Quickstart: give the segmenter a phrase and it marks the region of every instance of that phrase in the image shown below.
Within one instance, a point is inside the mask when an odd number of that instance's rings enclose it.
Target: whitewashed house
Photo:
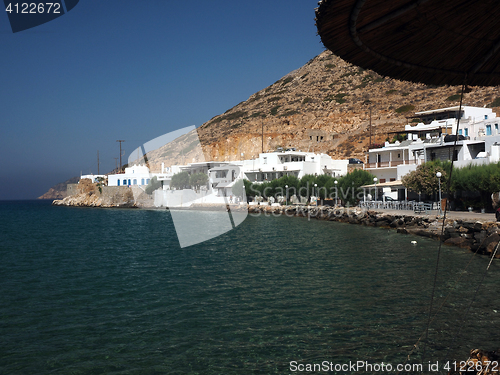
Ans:
[[[242,166],[242,178],[245,178],[252,182],[264,182],[276,179],[285,176],[294,176],[300,179],[306,174],[319,175],[326,174],[335,177],[347,174],[348,160],[333,160],[329,155],[295,151],[281,151],[283,152],[260,153],[258,159],[252,160],[244,160]]]
[[[125,168],[125,172],[120,174],[108,175],[108,186],[132,186],[136,185],[143,186],[147,186],[152,176],[148,167],[144,165],[135,165],[130,167]]]

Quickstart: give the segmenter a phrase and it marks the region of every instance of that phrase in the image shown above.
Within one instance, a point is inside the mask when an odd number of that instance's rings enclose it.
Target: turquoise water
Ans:
[[[226,374],[351,373],[347,372],[292,372],[289,362],[305,363],[363,361],[401,364],[425,329],[438,242],[398,234],[386,229],[285,217],[249,217],[236,229],[209,241],[183,249],[179,247],[169,212],[163,211],[53,207],[48,202],[29,201],[25,202],[0,202],[0,374]],[[500,303],[496,297],[500,280],[499,263],[493,263],[458,339],[454,333],[488,262],[484,257],[475,257],[465,272],[472,253],[444,246],[438,281],[436,308],[450,291],[450,297],[431,327],[425,358],[421,358],[422,349],[412,356],[412,362],[443,361],[453,358],[465,359],[470,349],[478,347],[491,350],[500,347],[495,334],[500,322]]]

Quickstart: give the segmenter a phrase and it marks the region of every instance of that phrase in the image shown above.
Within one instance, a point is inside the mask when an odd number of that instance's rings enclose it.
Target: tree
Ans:
[[[305,175],[300,179],[299,188],[299,195],[303,197],[308,197],[315,194],[314,190],[315,190],[314,184],[316,183],[316,177],[313,175]]]
[[[208,176],[204,173],[195,173],[197,174],[192,174],[189,178],[189,184],[197,190],[199,190],[201,185],[206,185],[206,184],[208,180]]]
[[[483,208],[491,208],[491,194],[500,191],[500,163],[490,164],[475,166],[470,165],[466,167],[457,169],[454,170],[452,175],[451,190],[458,193],[464,197],[472,199],[472,201],[477,200],[473,203]]]
[[[342,177],[338,181],[338,197],[343,200],[347,204],[353,206],[357,204],[361,199],[363,195],[363,190],[360,186],[367,185],[373,183],[373,175],[366,171],[361,169],[357,169]]]
[[[158,181],[156,176],[152,177],[154,178],[151,178],[148,184],[145,189],[145,192],[149,195],[151,195],[153,192],[154,191],[158,189],[162,186],[162,182]]]
[[[186,172],[181,172],[172,176],[172,179],[170,185],[172,188],[179,189],[183,189],[189,186],[189,181],[190,177],[188,173]]]
[[[438,161],[434,161],[432,162],[428,162],[417,166],[416,170],[409,173],[402,178],[402,184],[411,191],[418,193],[423,193],[429,195],[431,195],[438,191],[439,184],[439,180],[436,175],[437,171],[442,173],[441,182],[441,187],[446,186],[448,178],[447,170],[449,170],[449,163]]]
[[[232,191],[233,195],[241,197],[245,200],[244,194],[245,196],[245,190],[244,188],[246,184],[245,185],[244,180],[240,179],[238,179],[234,184],[232,188]]]

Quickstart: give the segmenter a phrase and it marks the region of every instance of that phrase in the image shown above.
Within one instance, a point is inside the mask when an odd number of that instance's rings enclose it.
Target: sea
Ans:
[[[495,350],[500,346],[497,333],[500,323],[500,263],[494,260],[486,274],[489,259],[459,248],[442,246],[436,279],[437,240],[398,234],[393,230],[300,218],[250,215],[233,230],[199,244],[181,248],[169,210],[114,209],[57,207],[46,201],[1,201],[0,209],[0,374],[291,374],[418,373],[413,366],[423,365],[423,373],[447,373],[445,366],[467,359],[470,349]],[[435,285],[431,321],[429,325],[430,300]]]

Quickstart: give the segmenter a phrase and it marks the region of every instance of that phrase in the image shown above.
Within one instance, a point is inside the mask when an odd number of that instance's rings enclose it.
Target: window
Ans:
[[[492,132],[491,125],[486,125],[486,135],[492,135]]]
[[[128,179],[128,185],[131,185],[131,179]]]
[[[126,186],[127,185],[127,181],[125,178],[123,181],[123,186]]]
[[[263,160],[263,164],[267,164],[267,157],[264,157]]]
[[[146,179],[146,184],[148,185],[150,183],[150,179]]]
[[[118,178],[117,182],[117,186],[120,186],[120,181]]]
[[[466,138],[469,134],[468,133],[468,128],[464,128],[464,135]]]
[[[390,182],[396,181],[396,179],[394,178],[390,178]],[[392,189],[391,190],[392,192]]]
[[[401,158],[401,154],[399,152],[397,157],[400,158]]]
[[[137,185],[137,179],[134,179],[133,181],[133,185]]]
[[[381,183],[385,183],[386,181],[386,179],[380,179],[379,182]]]
[[[145,181],[143,177],[141,180],[141,185],[144,185],[145,183]]]
[[[216,171],[216,178],[226,178],[227,176],[227,172],[229,171],[225,170],[220,170],[222,171]]]
[[[496,134],[498,134],[499,128],[498,122],[496,125],[495,123],[495,130]]]
[[[484,115],[484,119],[488,119],[488,115]]]
[[[458,150],[454,150],[453,157],[453,161],[457,161],[458,159]]]

